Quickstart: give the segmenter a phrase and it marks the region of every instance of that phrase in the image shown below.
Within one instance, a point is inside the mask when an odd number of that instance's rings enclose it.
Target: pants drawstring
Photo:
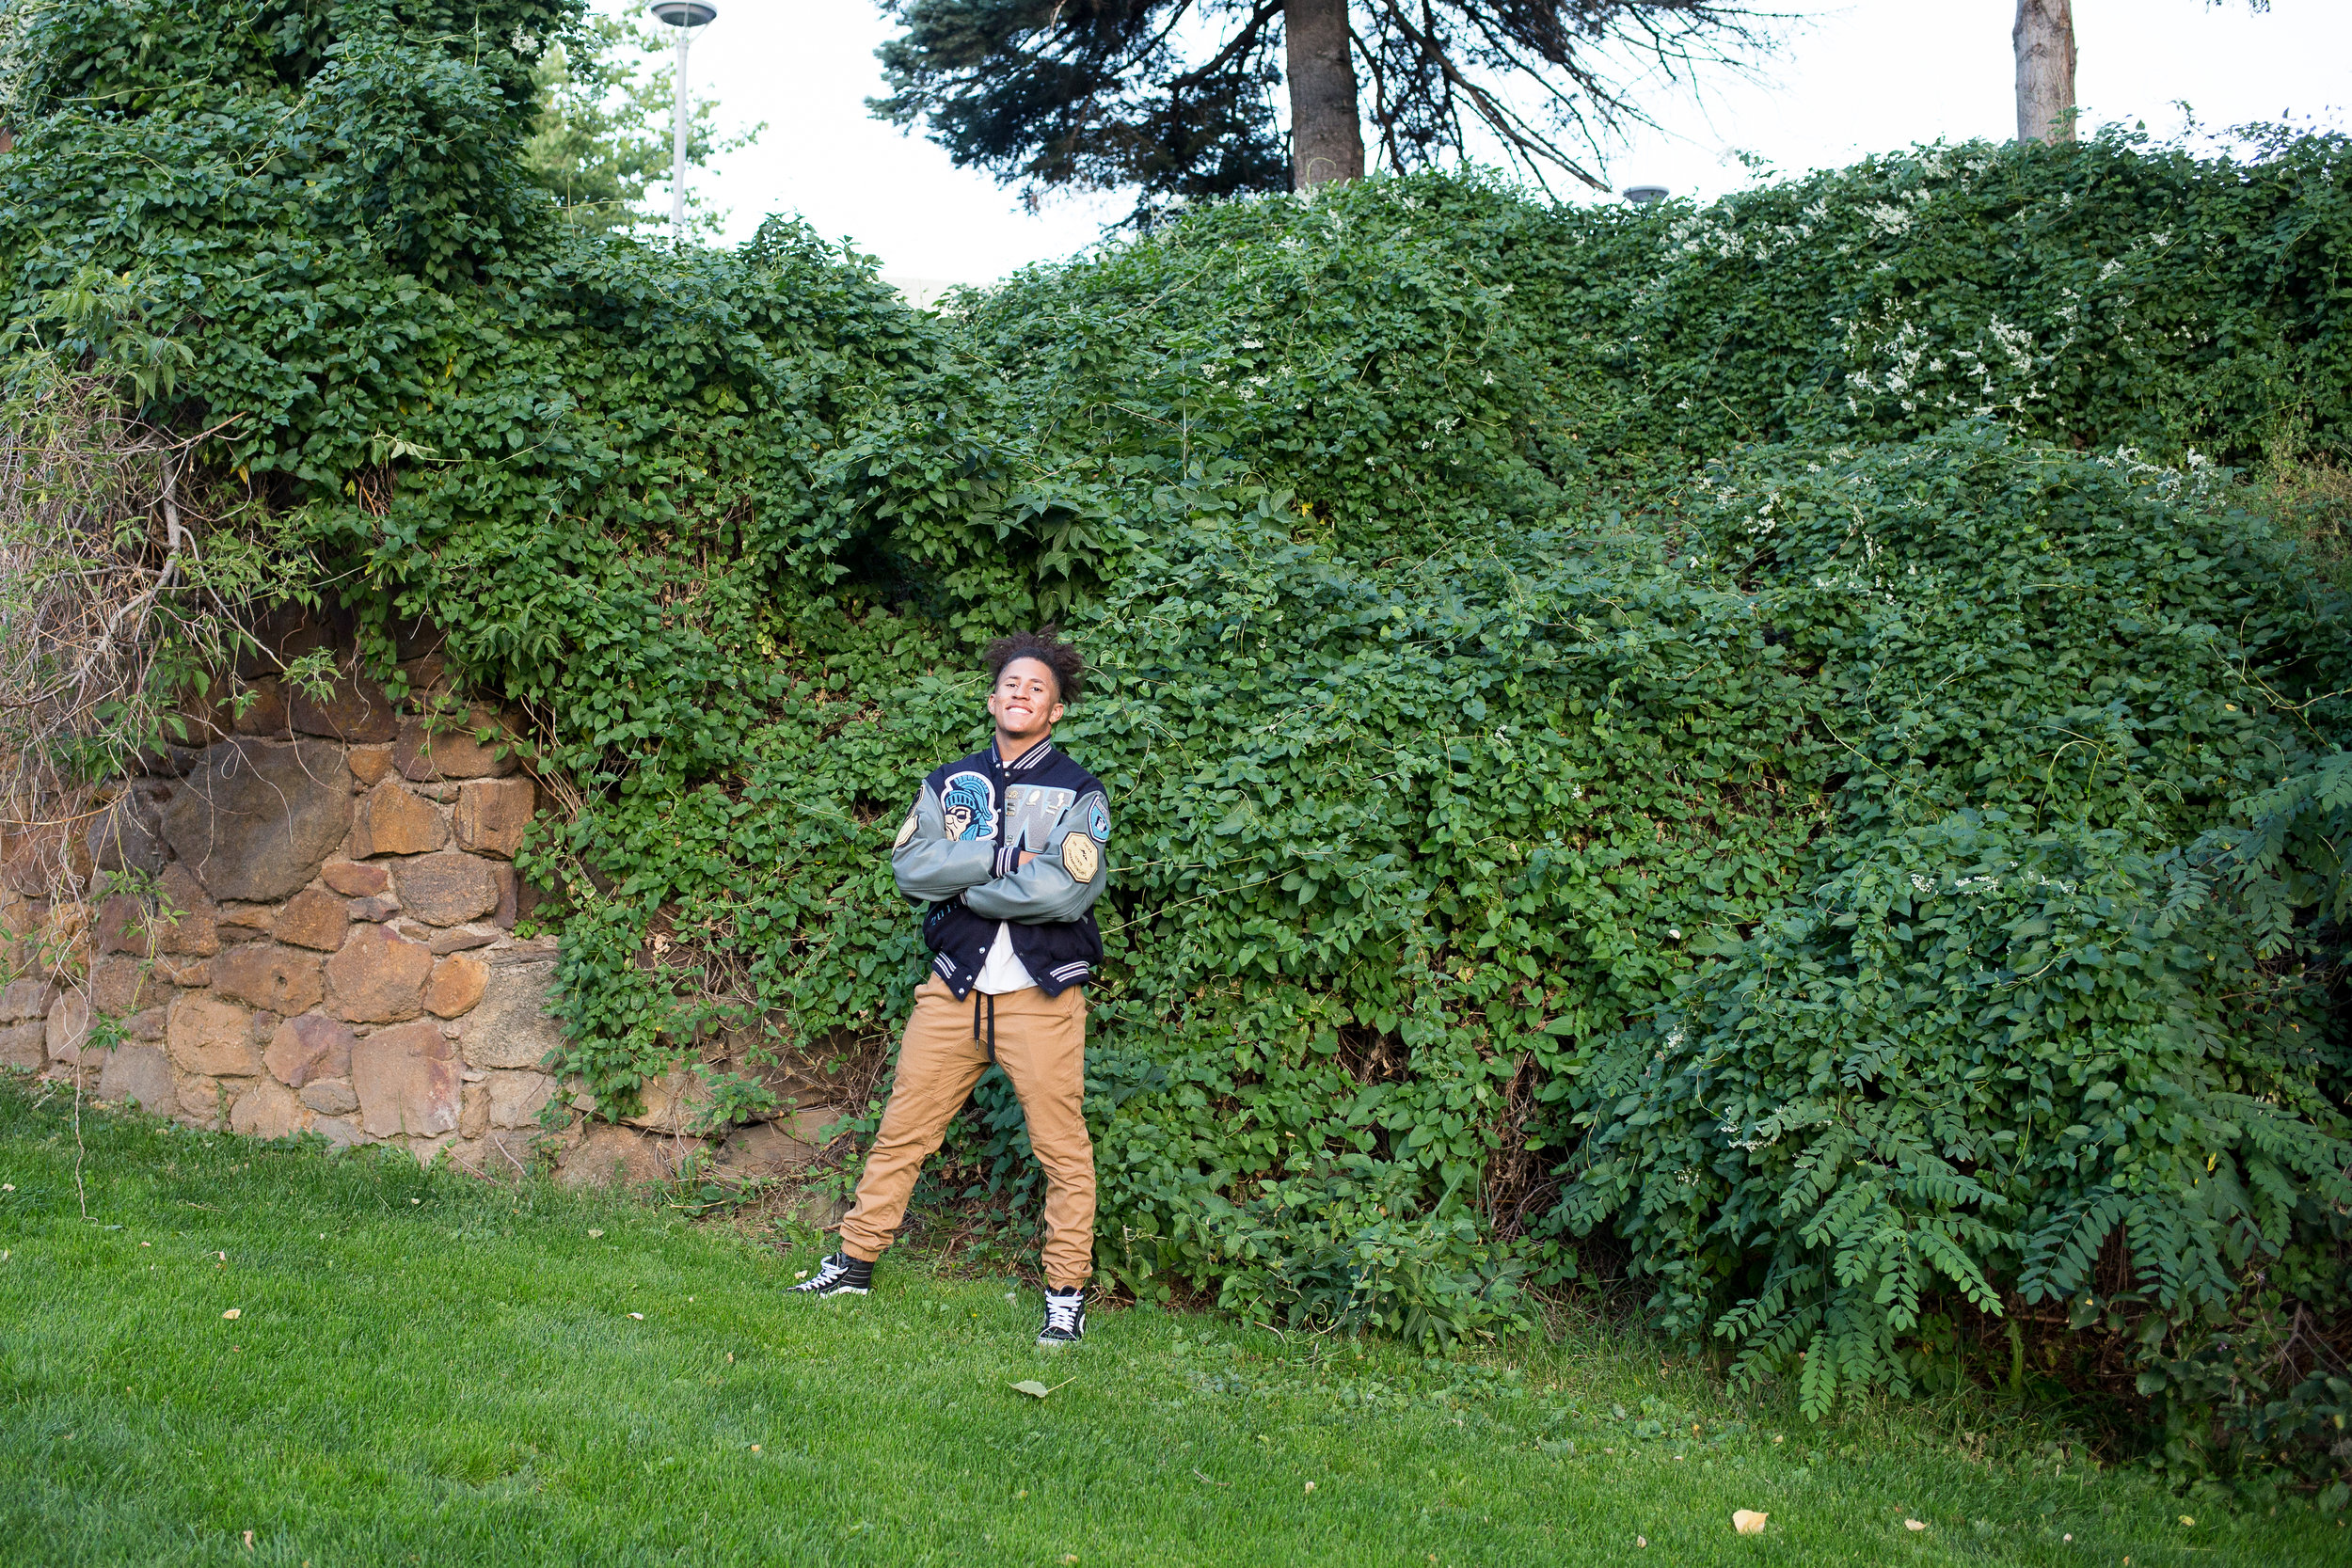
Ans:
[[[984,1041],[986,1058],[992,1065],[996,1062],[994,1037],[994,994],[982,992],[975,989],[974,995],[974,1011],[973,1038],[977,1041]],[[986,1034],[982,1034],[982,1005],[985,1000]]]

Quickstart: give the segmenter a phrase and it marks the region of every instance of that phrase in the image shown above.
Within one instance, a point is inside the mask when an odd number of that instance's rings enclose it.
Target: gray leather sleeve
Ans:
[[[1066,810],[1048,835],[1047,848],[1015,872],[990,879],[965,892],[965,907],[985,918],[1031,924],[1069,921],[1082,916],[1098,897],[1108,880],[1107,852],[1104,846],[1109,820],[1103,794],[1091,791]],[[1073,852],[1068,846],[1073,836],[1087,839],[1086,848]],[[1089,823],[1098,821],[1104,835],[1091,835]],[[1073,869],[1089,872],[1082,879]]]
[[[904,896],[920,901],[946,901],[991,879],[995,846],[985,841],[960,841],[948,837],[940,797],[927,784],[922,787],[906,823],[901,826],[892,855],[892,867],[897,886]]]

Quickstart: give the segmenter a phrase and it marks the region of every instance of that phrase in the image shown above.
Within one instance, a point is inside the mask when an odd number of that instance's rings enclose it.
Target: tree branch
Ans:
[[[1280,13],[1282,7],[1281,0],[1263,0],[1240,33],[1216,55],[1201,67],[1172,79],[1169,84],[1170,90],[1197,85],[1213,77],[1257,39],[1268,22]]]
[[[90,673],[111,657],[117,634],[126,617],[135,615],[134,631],[144,622],[148,610],[176,578],[183,550],[190,546],[192,537],[183,527],[176,502],[177,464],[167,452],[163,461],[163,483],[160,500],[166,516],[167,545],[165,560],[152,583],[137,596],[116,609],[98,639],[64,689],[80,691]]]
[[[1431,36],[1417,28],[1395,0],[1378,0],[1382,8],[1406,38],[1420,47],[1454,88],[1469,100],[1478,117],[1531,163],[1541,156],[1597,191],[1608,192],[1611,187],[1566,152],[1525,124],[1521,119],[1467,77],[1454,64],[1446,51]]]

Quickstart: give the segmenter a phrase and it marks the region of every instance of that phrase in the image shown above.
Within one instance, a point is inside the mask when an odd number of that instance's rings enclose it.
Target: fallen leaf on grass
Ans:
[[[2194,1527],[2196,1522],[2193,1516],[2182,1515],[2179,1519],[2180,1524],[2185,1527]]]
[[[233,1321],[241,1318],[241,1308],[232,1307],[222,1312],[223,1320]]]
[[[1736,1531],[1743,1535],[1756,1535],[1764,1532],[1770,1515],[1765,1513],[1742,1509],[1734,1511],[1731,1519]]]
[[[589,1228],[586,1233],[589,1239],[600,1239],[606,1234],[604,1230],[597,1228]]]
[[[1305,1482],[1304,1489],[1306,1493],[1313,1493],[1316,1489],[1316,1483],[1311,1481]]]
[[[1927,1524],[1916,1519],[1907,1518],[1903,1522],[1905,1528],[1912,1531],[1922,1531],[1928,1528]],[[2071,1534],[2065,1538],[2071,1542]]]
[[[632,1320],[640,1321],[644,1321],[644,1315],[641,1312],[631,1312],[628,1314]]]
[[[1637,1548],[1645,1548],[1649,1544],[1645,1537],[1637,1535],[1636,1542]]]

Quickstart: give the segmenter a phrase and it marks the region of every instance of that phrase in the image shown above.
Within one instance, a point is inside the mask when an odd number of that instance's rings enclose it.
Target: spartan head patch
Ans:
[[[949,838],[961,841],[989,840],[995,836],[996,820],[994,785],[987,776],[971,770],[950,775],[942,798],[943,816]]]

